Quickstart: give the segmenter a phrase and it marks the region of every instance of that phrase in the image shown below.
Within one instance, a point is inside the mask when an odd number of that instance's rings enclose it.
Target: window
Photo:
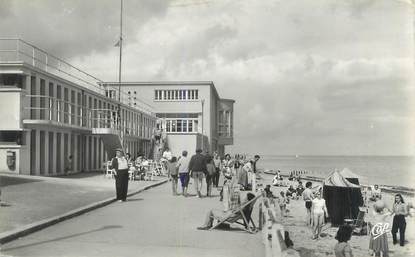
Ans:
[[[187,132],[187,125],[189,121],[187,120],[183,120],[183,124],[181,125],[183,125],[182,130],[183,132]]]
[[[131,93],[129,90],[128,92],[129,96]]]
[[[188,132],[193,132],[193,121],[192,120],[188,120]]]
[[[158,97],[158,90],[155,90],[155,100],[156,100],[160,99]]]
[[[182,120],[177,120],[177,132],[182,132]]]
[[[198,90],[194,90],[195,92],[195,99],[198,99]]]

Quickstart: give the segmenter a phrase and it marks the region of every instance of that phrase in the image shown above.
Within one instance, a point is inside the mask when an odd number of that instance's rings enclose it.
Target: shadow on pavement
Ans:
[[[13,185],[17,185],[21,184],[37,182],[41,182],[42,180],[35,179],[21,178],[16,177],[2,176],[0,174],[0,187],[4,187]]]
[[[33,243],[19,246],[8,248],[1,248],[2,252],[5,251],[10,251],[25,248],[37,245],[39,245],[47,243],[54,242],[71,238],[88,234],[105,230],[110,229],[114,229],[121,228],[124,226],[116,225],[110,225],[108,226],[104,226],[100,228],[74,234],[56,238],[54,239],[47,240]]]

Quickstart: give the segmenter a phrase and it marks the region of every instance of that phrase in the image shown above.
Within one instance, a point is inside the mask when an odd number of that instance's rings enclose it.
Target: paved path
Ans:
[[[264,248],[261,242],[261,233],[251,234],[238,229],[226,230],[200,231],[195,229],[202,224],[206,213],[210,208],[221,207],[217,197],[200,199],[195,197],[172,196],[170,190],[170,183],[145,191],[132,197],[126,203],[115,203],[63,222],[2,246],[1,255],[6,256],[97,256],[101,257],[108,256],[115,257],[120,256],[158,256],[163,257],[178,256],[182,257],[199,256],[236,256],[240,257],[249,256],[264,256]]]
[[[32,223],[66,213],[75,209],[83,207],[93,203],[107,199],[115,196],[115,183],[113,179],[107,179],[99,173],[82,173],[64,177],[51,177],[31,176],[4,174],[0,173],[0,184],[2,192],[1,198],[2,202],[0,210],[0,232],[10,231]],[[157,181],[132,181],[128,184],[130,193],[166,178],[157,178]]]

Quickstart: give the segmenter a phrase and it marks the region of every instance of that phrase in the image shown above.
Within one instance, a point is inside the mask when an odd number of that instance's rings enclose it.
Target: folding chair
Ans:
[[[364,218],[366,213],[364,209],[359,208],[359,212],[356,219],[345,219],[344,222],[352,227],[354,235],[355,234],[361,234],[361,232],[363,228],[364,222]]]
[[[256,226],[251,217],[252,212],[254,204],[255,204],[256,200],[262,196],[262,194],[259,194],[249,201],[241,205],[238,209],[233,211],[224,217],[215,224],[208,230],[211,230],[217,227],[222,224],[226,223],[229,224],[236,223],[244,226],[244,230],[250,233],[254,233],[256,230]],[[252,227],[251,229],[250,223],[252,223]]]

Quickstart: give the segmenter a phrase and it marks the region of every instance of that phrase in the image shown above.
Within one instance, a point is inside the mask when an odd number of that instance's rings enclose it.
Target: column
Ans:
[[[56,175],[57,171],[56,164],[57,166],[57,160],[56,162],[57,157],[56,154],[56,150],[53,150],[51,154],[53,159],[52,159],[53,161],[52,174]],[[57,134],[54,130],[53,135],[53,139],[54,149],[57,149]]]
[[[39,175],[40,173],[40,140],[40,131],[41,130],[37,129],[35,134],[36,146],[35,160],[36,160],[34,175]]]

